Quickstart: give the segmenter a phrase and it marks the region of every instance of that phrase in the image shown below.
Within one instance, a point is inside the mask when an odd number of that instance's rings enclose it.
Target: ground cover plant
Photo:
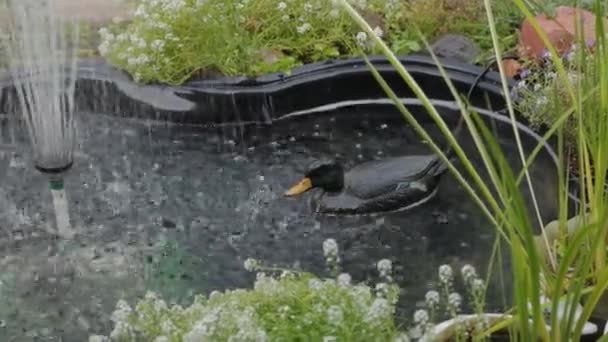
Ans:
[[[139,0],[132,20],[109,25],[100,31],[99,53],[115,66],[128,72],[138,81],[180,84],[194,77],[209,77],[242,75],[253,76],[277,71],[288,72],[299,65],[323,60],[357,56],[359,44],[366,45],[370,38],[343,12],[339,10],[336,1],[305,0],[205,0]],[[423,31],[426,37],[432,38],[446,32],[461,33],[470,36],[486,49],[491,46],[487,26],[483,21],[483,7],[481,1],[441,0],[422,1],[374,0],[352,0],[352,4],[364,15],[374,28],[374,34],[385,39],[397,54],[408,54],[421,48],[420,39],[411,27],[416,27]],[[377,52],[371,45],[367,53]]]

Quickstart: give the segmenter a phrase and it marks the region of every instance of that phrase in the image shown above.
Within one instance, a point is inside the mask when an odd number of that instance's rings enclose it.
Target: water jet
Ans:
[[[56,14],[54,0],[11,0],[8,5],[12,18],[9,27],[9,34],[5,41],[13,82],[22,116],[25,123],[33,150],[35,168],[49,177],[49,187],[52,195],[58,233],[62,238],[69,239],[75,235],[70,223],[67,197],[63,184],[63,177],[73,164],[74,138],[74,96],[79,32],[78,26],[67,22]]]

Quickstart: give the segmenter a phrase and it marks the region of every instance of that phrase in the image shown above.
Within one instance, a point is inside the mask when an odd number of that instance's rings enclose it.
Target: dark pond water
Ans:
[[[74,166],[66,180],[73,224],[80,233],[75,241],[65,244],[54,238],[50,199],[46,177],[32,169],[27,144],[21,137],[16,151],[5,154],[0,190],[0,317],[3,321],[0,336],[1,341],[84,341],[90,333],[109,333],[109,316],[117,300],[122,297],[132,301],[148,289],[159,291],[166,297],[187,303],[192,294],[219,289],[251,286],[254,276],[243,269],[243,262],[248,256],[284,266],[294,266],[325,275],[321,245],[326,238],[335,238],[340,245],[343,269],[360,282],[376,278],[375,262],[386,257],[393,261],[397,280],[403,289],[400,306],[403,315],[410,315],[436,279],[437,267],[446,262],[458,268],[468,262],[484,273],[495,237],[493,229],[450,174],[443,178],[438,196],[415,210],[372,217],[326,217],[311,214],[308,205],[309,195],[294,199],[281,197],[286,188],[299,179],[309,162],[322,157],[339,157],[348,167],[366,160],[413,153],[427,153],[429,149],[401,118],[368,109],[351,109],[332,113],[323,113],[316,117],[302,117],[280,122],[270,129],[262,127],[205,129],[125,120],[98,114],[81,114],[78,119],[79,143]],[[540,195],[545,220],[554,216],[554,194],[549,186],[554,165],[544,154],[533,170],[533,177],[543,189]],[[518,161],[512,138],[507,133],[502,141],[514,164]],[[501,302],[498,288],[490,294],[489,304],[495,309]],[[469,139],[463,135],[463,143],[473,152]]]

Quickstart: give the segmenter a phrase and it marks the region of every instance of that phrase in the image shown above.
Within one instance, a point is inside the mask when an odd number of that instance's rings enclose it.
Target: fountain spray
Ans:
[[[67,240],[74,236],[75,232],[70,223],[67,198],[64,187],[64,174],[72,167],[75,142],[74,109],[74,94],[76,79],[76,70],[79,34],[77,24],[68,22],[55,12],[55,0],[9,0],[9,10],[12,15],[6,47],[19,104],[27,128],[34,153],[34,164],[37,169],[48,176],[55,214],[58,234]]]

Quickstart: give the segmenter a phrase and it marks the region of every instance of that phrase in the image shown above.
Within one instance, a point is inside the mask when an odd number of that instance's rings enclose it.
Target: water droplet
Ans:
[[[359,159],[363,159],[363,155],[360,154],[356,157]]]
[[[389,126],[386,124],[382,124],[381,126],[380,124],[380,129],[385,129]]]
[[[291,142],[295,142],[296,140],[296,138],[292,136],[292,137],[289,138],[290,143]]]
[[[361,147],[361,144],[357,144],[354,146],[358,149],[361,149],[362,145]]]
[[[314,131],[313,136],[317,137],[321,134],[319,132],[315,132]]]

